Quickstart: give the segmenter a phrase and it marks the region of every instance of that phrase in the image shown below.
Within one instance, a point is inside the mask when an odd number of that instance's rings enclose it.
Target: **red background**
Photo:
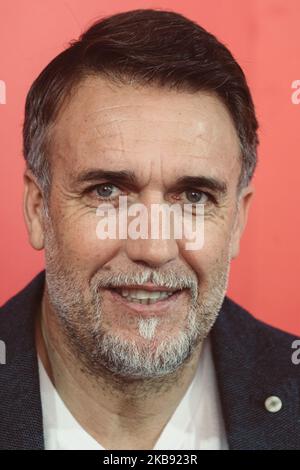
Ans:
[[[300,78],[300,0],[212,0],[158,1],[56,0],[1,0],[0,11],[0,79],[6,83],[6,104],[0,104],[0,150],[1,154],[0,195],[1,232],[0,305],[30,280],[44,265],[43,254],[34,251],[29,245],[22,216],[22,175],[24,167],[21,135],[25,97],[31,83],[44,66],[96,19],[105,15],[137,8],[157,8],[177,11],[194,20],[219,37],[231,50],[245,71],[253,94],[261,127],[260,134],[259,163],[255,179],[256,195],[252,205],[247,229],[243,239],[239,258],[233,261],[229,291],[231,297],[264,321],[288,331],[300,334],[299,306],[300,302],[299,272],[300,252],[298,238],[300,223],[300,212],[299,179],[300,161],[299,154],[300,134],[299,130],[300,106],[292,103],[292,82]]]

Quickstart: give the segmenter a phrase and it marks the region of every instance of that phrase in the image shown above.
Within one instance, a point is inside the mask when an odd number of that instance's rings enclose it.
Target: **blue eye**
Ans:
[[[118,189],[116,186],[110,183],[103,183],[103,184],[96,185],[94,189],[96,193],[100,198],[109,199],[113,196],[114,196],[113,191],[114,188]]]
[[[190,190],[186,190],[185,193],[190,203],[200,204],[200,203],[204,204],[205,203],[209,200],[209,195],[202,191]]]

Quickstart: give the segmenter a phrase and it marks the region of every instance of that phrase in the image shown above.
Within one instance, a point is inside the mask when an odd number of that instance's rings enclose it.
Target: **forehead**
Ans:
[[[51,149],[52,165],[68,168],[74,172],[81,171],[86,167],[102,167],[109,164],[109,169],[124,169],[124,165],[131,170],[145,170],[149,166],[169,171],[175,170],[179,173],[188,169],[209,170],[212,176],[229,176],[239,172],[240,164],[240,148],[237,133],[230,115],[222,101],[216,96],[207,92],[192,93],[149,87],[115,86],[99,77],[89,77],[80,83],[59,114],[54,127]]]

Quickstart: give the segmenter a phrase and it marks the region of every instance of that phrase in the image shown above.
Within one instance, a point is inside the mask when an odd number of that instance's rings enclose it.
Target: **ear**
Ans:
[[[44,201],[42,192],[36,178],[30,170],[26,168],[24,175],[24,188],[23,211],[30,243],[33,248],[37,250],[42,250],[44,247],[44,236],[43,221]]]
[[[248,186],[242,189],[239,195],[236,214],[234,227],[232,235],[231,244],[231,260],[237,257],[239,253],[240,249],[240,241],[247,222],[249,209],[251,200],[254,193],[254,189],[252,185],[248,185]]]

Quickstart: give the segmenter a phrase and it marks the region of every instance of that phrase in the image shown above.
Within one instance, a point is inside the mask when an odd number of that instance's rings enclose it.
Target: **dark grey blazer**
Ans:
[[[256,319],[241,307],[225,296],[221,311],[212,331],[212,347],[228,441],[230,449],[245,449],[249,450],[262,449],[300,449],[300,365],[294,365],[291,360],[292,350],[291,346],[296,337],[269,326]],[[0,339],[6,343],[6,364],[0,365],[0,449],[44,449],[42,415],[37,357],[34,338],[34,315],[42,295],[46,272],[42,271],[20,292],[6,303],[0,310]],[[271,396],[279,397],[283,405],[279,412],[269,412],[265,406],[265,399]]]

